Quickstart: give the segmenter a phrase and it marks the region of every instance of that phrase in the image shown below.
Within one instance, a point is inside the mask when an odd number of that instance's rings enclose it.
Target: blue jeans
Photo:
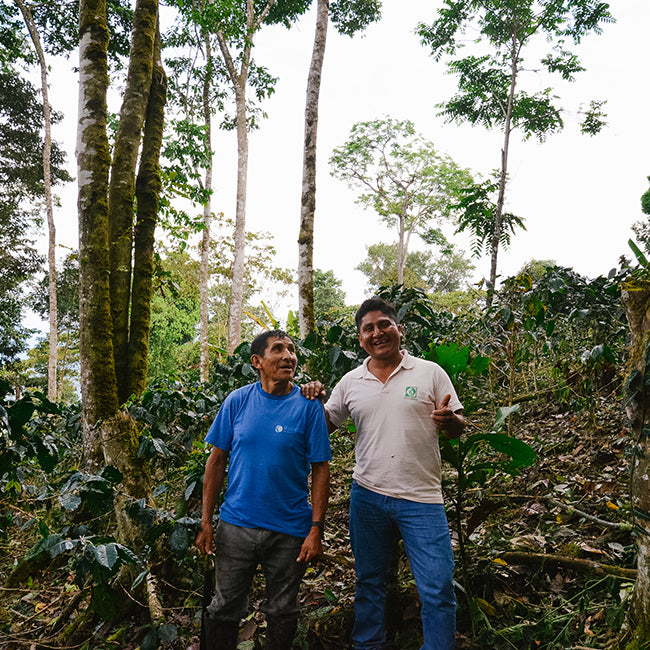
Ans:
[[[353,482],[351,494],[350,517],[350,534],[356,569],[355,622],[352,637],[355,650],[374,650],[382,647],[386,641],[385,622],[386,581],[389,568],[391,543],[394,527],[400,532],[422,603],[421,617],[423,626],[424,644],[421,650],[449,650],[455,648],[456,606],[453,578],[454,561],[448,525],[443,505],[423,503],[384,496],[366,489]]]
[[[207,609],[216,621],[237,622],[246,615],[248,604],[248,595],[256,569],[261,564],[266,580],[266,599],[261,608],[269,621],[275,621],[279,624],[285,621],[292,622],[298,618],[298,592],[307,564],[296,561],[304,540],[293,536],[264,529],[239,527],[220,520],[215,533],[215,594]]]

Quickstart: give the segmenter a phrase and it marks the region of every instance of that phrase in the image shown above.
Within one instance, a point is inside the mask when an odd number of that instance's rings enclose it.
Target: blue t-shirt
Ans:
[[[298,537],[304,537],[309,533],[312,515],[308,499],[308,478],[311,463],[331,460],[329,438],[323,408],[319,402],[307,400],[296,386],[288,395],[277,396],[266,393],[258,382],[233,391],[226,398],[205,439],[209,443],[220,449],[230,452],[228,483],[220,516],[226,522],[243,527],[260,528],[281,532]]]

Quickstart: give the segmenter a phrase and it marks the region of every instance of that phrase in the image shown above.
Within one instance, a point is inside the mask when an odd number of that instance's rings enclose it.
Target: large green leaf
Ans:
[[[103,545],[99,545],[95,547],[95,556],[99,564],[111,571],[118,559],[118,553],[115,542]]]
[[[453,381],[458,377],[459,373],[466,369],[469,364],[470,350],[468,346],[461,347],[456,343],[449,343],[432,347],[430,353],[426,355],[428,359],[437,363],[444,369]]]
[[[507,464],[509,469],[516,469],[522,467],[531,466],[536,461],[536,454],[533,448],[526,443],[512,436],[506,434],[494,433],[478,434],[472,437],[476,440],[483,440],[496,451],[505,454],[511,458],[511,462]]]

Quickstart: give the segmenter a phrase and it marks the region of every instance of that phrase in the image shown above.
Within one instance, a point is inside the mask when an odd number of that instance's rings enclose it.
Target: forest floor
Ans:
[[[462,511],[466,550],[462,558],[455,522],[453,476],[449,476],[449,514],[455,548],[458,609],[457,648],[481,650],[518,648],[577,649],[613,647],[624,618],[626,603],[634,582],[635,555],[628,494],[630,432],[626,427],[622,403],[612,397],[598,399],[591,413],[532,402],[523,406],[512,425],[512,434],[531,445],[537,453],[537,462],[512,479],[499,474],[466,491]],[[123,591],[115,597],[126,605],[113,622],[103,622],[91,609],[87,592],[74,585],[72,568],[66,564],[37,567],[18,587],[6,587],[5,577],[37,539],[39,531],[15,529],[8,538],[0,539],[0,632],[1,650],[58,648],[107,649],[165,648],[198,650],[203,581],[201,575],[202,561],[194,555],[179,568],[170,560],[159,566],[158,582],[167,625],[153,635],[146,608]],[[323,562],[308,569],[301,595],[302,613],[295,648],[331,650],[348,647],[353,616],[354,562],[349,548],[347,523],[353,449],[348,439],[333,438],[332,493],[326,533],[326,555]],[[404,650],[419,649],[421,641],[417,592],[401,549],[395,563],[396,582],[388,603],[389,649]],[[251,600],[251,613],[240,632],[240,650],[260,648],[265,626],[258,609],[263,597],[262,582],[256,580]],[[483,431],[481,414],[473,417],[471,432]]]

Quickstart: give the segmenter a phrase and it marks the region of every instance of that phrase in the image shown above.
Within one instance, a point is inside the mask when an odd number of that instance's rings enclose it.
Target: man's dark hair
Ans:
[[[277,338],[282,339],[287,338],[291,338],[285,331],[277,329],[263,332],[255,337],[251,344],[251,355],[263,356],[267,347],[269,338]]]
[[[399,322],[397,312],[394,306],[380,298],[375,296],[364,301],[358,309],[355,315],[355,319],[357,330],[360,330],[361,322],[364,316],[371,311],[379,311],[388,316],[397,323]]]

